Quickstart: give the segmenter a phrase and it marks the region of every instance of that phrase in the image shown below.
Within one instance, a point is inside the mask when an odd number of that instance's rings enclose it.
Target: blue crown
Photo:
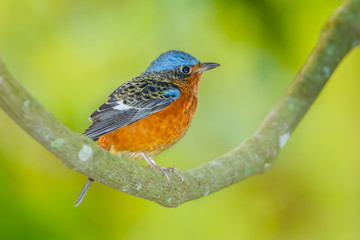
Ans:
[[[175,50],[171,50],[166,52],[162,54],[151,63],[144,73],[153,72],[160,72],[166,70],[170,70],[178,67],[182,65],[192,66],[200,62],[199,61],[199,60],[189,54],[186,53],[182,51]]]

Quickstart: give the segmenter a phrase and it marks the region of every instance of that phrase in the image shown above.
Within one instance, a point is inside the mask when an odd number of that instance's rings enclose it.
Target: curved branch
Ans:
[[[296,126],[310,107],[343,57],[353,48],[359,44],[360,38],[360,0],[354,0],[344,1],[324,26],[318,43],[305,64],[279,102],[275,105],[254,135],[232,151],[199,167],[182,172],[186,182],[182,185],[180,180],[172,175],[173,185],[169,190],[167,180],[157,171],[133,162],[122,159],[103,150],[87,137],[71,131],[60,122],[22,87],[20,83],[14,79],[0,58],[0,105],[7,114],[19,125],[46,148],[53,153],[69,168],[86,175],[99,182],[129,194],[154,201],[166,207],[175,207],[187,201],[203,197],[252,175],[266,171],[272,164],[277,155],[288,139]]]

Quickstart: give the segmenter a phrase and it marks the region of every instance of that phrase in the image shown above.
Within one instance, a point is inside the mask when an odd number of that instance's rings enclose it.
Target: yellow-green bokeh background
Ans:
[[[309,0],[297,1],[275,0],[252,0],[230,1],[216,0],[188,1],[40,0],[25,1],[15,0],[0,0],[0,52],[15,76],[35,97],[70,129],[81,133],[89,124],[87,118],[102,102],[114,88],[143,71],[153,59],[163,52],[172,49],[184,50],[203,61],[219,62],[222,67],[205,74],[200,87],[200,105],[188,133],[180,143],[156,158],[159,165],[176,166],[182,170],[200,165],[232,149],[253,133],[287,87],[308,56],[317,40],[322,25],[341,1],[337,0]],[[97,183],[93,184],[80,208],[72,207],[87,177],[66,168],[52,155],[0,111],[0,239],[360,239],[360,96],[360,48],[356,48],[344,59],[308,113],[292,135],[272,168],[267,173],[252,177],[204,198],[187,203],[175,209],[167,209],[152,202],[131,196]]]

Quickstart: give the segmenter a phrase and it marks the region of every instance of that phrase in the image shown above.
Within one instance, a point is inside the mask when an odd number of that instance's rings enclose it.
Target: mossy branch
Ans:
[[[166,207],[175,207],[185,202],[206,196],[252,175],[266,171],[272,164],[279,152],[284,146],[293,131],[316,98],[337,66],[346,54],[360,43],[360,0],[350,0],[344,2],[332,15],[323,28],[318,42],[307,61],[281,99],[273,108],[254,135],[235,149],[216,159],[198,167],[182,172],[186,182],[182,185],[179,179],[172,174],[173,185],[170,190],[167,180],[157,171],[136,163],[122,159],[109,153],[98,147],[91,139],[70,130],[60,122],[34,98],[27,92],[19,82],[14,79],[0,58],[0,107],[19,125],[46,148],[53,153],[69,168],[86,175],[99,182],[129,194],[154,201]]]

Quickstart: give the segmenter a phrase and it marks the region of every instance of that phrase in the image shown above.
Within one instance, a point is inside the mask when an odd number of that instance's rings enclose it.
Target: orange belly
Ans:
[[[198,102],[197,96],[193,92],[183,91],[182,92],[181,96],[166,108],[132,124],[123,127],[99,138],[98,145],[116,155],[134,160],[140,160],[142,158],[139,152],[144,152],[147,156],[152,157],[167,149],[179,141],[186,133],[190,125],[193,116],[196,110]]]

